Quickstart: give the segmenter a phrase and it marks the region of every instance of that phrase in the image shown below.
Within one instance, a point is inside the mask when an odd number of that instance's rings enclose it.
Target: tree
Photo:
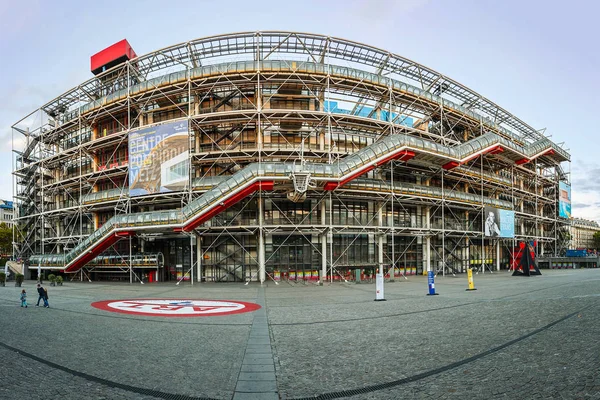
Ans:
[[[0,223],[0,254],[12,254],[12,244],[13,240],[12,227],[4,223]]]

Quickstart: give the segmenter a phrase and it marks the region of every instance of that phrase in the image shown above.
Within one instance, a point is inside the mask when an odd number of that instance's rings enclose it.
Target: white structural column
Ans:
[[[543,241],[539,241],[539,254],[545,254],[545,250],[544,246],[545,242]],[[540,227],[539,237],[543,238],[545,237],[545,233],[544,224],[541,224]],[[539,209],[539,213],[540,217],[544,217],[544,206],[540,204]],[[543,188],[542,186],[539,190],[539,195],[543,196]]]
[[[193,287],[194,281],[194,270],[193,266],[194,260],[194,254],[193,250],[194,244],[194,237],[193,232],[190,236],[190,282]]]
[[[320,221],[323,228],[323,232],[321,234],[321,254],[322,258],[321,285],[325,282],[327,274],[327,229],[325,228],[326,224],[326,201],[324,197],[320,204]]]
[[[423,223],[423,219],[422,208],[421,206],[416,206],[416,215],[411,215],[411,227],[419,228],[422,234]],[[423,236],[424,235],[420,234],[416,236],[416,241],[417,249],[420,245],[422,251],[421,260],[420,259],[421,267],[424,271],[425,267],[424,244]],[[406,272],[406,264],[404,261],[404,267],[402,268],[398,267],[404,275]],[[402,255],[402,251],[400,251],[400,256]],[[393,218],[392,219],[392,227],[393,225]],[[417,178],[419,183],[419,178]]]
[[[424,250],[425,268],[427,272],[431,271],[431,255],[430,251],[431,245],[431,238],[429,230],[431,229],[430,218],[430,207],[427,205],[425,215],[426,223],[426,227],[428,231],[428,234],[425,241],[424,246]]]
[[[500,240],[499,238],[496,242],[496,270],[499,271],[500,271],[500,252],[501,248],[500,244]]]
[[[130,235],[129,238],[129,266],[130,284],[134,283],[133,282],[133,278],[132,259],[132,239]]]
[[[427,234],[423,250],[425,263],[424,267],[427,272],[431,271],[431,207],[426,205],[425,210],[425,227],[427,231]],[[430,185],[430,179],[426,178],[424,183],[426,187]]]
[[[525,220],[521,219],[520,227],[520,231],[521,235],[525,235],[524,221]],[[522,199],[521,198],[519,206],[520,207],[519,209],[522,215],[524,212],[524,200]],[[524,190],[524,181],[522,177],[521,176],[519,183],[521,192],[525,191]]]
[[[470,245],[469,236],[465,236],[464,241],[465,239],[465,253],[463,259],[465,260],[463,263],[463,272],[467,272],[470,267],[471,269],[470,249]],[[465,224],[464,228],[465,230],[469,230],[469,211],[465,211]],[[468,190],[465,184],[465,192]]]
[[[470,246],[469,237],[465,237],[465,252],[464,259],[466,260],[464,263],[464,272],[471,268],[470,250]]]
[[[431,271],[431,267],[430,248],[430,243],[431,239],[430,236],[428,236],[426,237],[425,246],[425,262],[426,270],[427,272]]]
[[[378,229],[379,231],[377,236],[378,250],[378,265],[379,273],[386,275],[383,269],[384,253],[383,249],[384,245],[384,240],[385,234],[382,229],[383,225],[383,208],[385,207],[385,203],[379,202],[377,203],[378,211],[377,209],[378,217]]]
[[[262,191],[259,191],[258,200],[259,229],[258,232],[258,273],[261,286],[265,281],[266,277],[265,260],[265,248],[263,227],[264,221],[264,207],[262,195]],[[259,48],[257,46],[256,62],[257,60],[257,77],[256,92],[257,118],[257,137],[258,155],[259,169],[262,161],[263,139],[263,134],[261,118],[262,108],[262,95],[261,88],[260,65],[261,57]]]
[[[201,236],[196,236],[197,266],[196,264],[197,272],[197,282],[201,283],[202,279],[202,266],[203,254],[201,244]]]
[[[261,195],[259,195],[258,202],[259,229],[258,232],[258,256],[259,280],[262,286],[266,278],[265,259],[265,248],[263,226],[264,221],[263,212],[263,200]]]

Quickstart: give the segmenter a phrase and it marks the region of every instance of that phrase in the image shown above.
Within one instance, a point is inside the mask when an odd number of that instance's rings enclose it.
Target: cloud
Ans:
[[[25,149],[26,143],[26,138],[21,135],[17,135],[19,136],[15,136],[13,141],[4,143],[3,150],[6,151],[10,151],[15,150],[22,151]]]
[[[3,96],[0,99],[0,153],[12,150],[12,126],[18,121],[34,111],[40,107],[55,96],[58,90],[54,85],[50,84],[46,87],[38,85],[10,83],[7,85],[2,85],[2,92]],[[21,129],[32,128],[39,125],[40,115],[34,114],[17,124]],[[16,134],[14,139],[18,142],[21,135]]]
[[[598,221],[600,220],[600,192],[591,190],[581,190],[579,186],[574,185],[572,193],[572,215],[575,217]]]
[[[350,8],[357,12],[355,15],[368,19],[374,18],[379,21],[383,18],[388,19],[393,19],[397,18],[397,15],[402,15],[420,9],[429,3],[429,0],[406,0],[391,2],[387,0],[358,0],[360,1],[349,2]]]
[[[32,0],[25,2],[20,2],[5,0],[0,0],[0,20],[2,21],[1,32],[4,41],[10,38],[18,37],[22,34],[31,29],[31,27],[37,25],[41,19],[42,13],[42,6],[40,0]]]
[[[581,160],[577,160],[572,163],[571,176],[572,198],[572,213],[574,217],[583,218],[597,221],[600,220],[600,180],[597,179],[600,175],[600,165],[593,162],[588,162]]]
[[[395,29],[399,17],[404,18],[410,18],[429,3],[429,0],[403,0],[399,1],[379,0],[357,0],[345,2],[343,7],[339,7],[339,11],[342,15],[340,19],[357,24],[364,24],[369,28],[360,34],[364,40],[365,35],[380,35],[384,33],[390,33]]]
[[[577,203],[572,203],[572,208],[580,209],[583,208],[591,207],[592,205],[593,204]],[[598,205],[598,203],[595,204]]]
[[[598,178],[600,175],[600,166],[596,166],[591,164],[585,164],[589,168],[584,168],[580,167],[575,169],[571,172],[572,177],[571,181],[573,190],[584,192],[600,192],[600,181]]]

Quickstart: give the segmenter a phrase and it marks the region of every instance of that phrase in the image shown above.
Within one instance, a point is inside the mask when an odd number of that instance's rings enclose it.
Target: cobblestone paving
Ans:
[[[280,399],[291,399],[368,388],[352,399],[443,398],[600,398],[600,269],[596,270],[544,271],[541,277],[511,277],[507,272],[475,275],[476,292],[466,292],[466,276],[436,278],[437,296],[427,297],[427,277],[415,277],[386,284],[386,302],[374,302],[375,284],[336,283],[321,287],[314,285],[268,284],[263,291],[270,336],[271,352],[275,366],[276,386]],[[231,400],[237,384],[238,390],[252,377],[244,369],[246,349],[260,345],[252,343],[253,313],[214,317],[168,319],[111,313],[90,307],[90,303],[101,300],[135,298],[221,299],[257,302],[260,291],[258,285],[189,285],[158,284],[136,285],[68,282],[62,287],[49,287],[51,309],[18,307],[19,287],[0,287],[0,344],[0,392],[0,399],[145,399],[154,397],[111,386],[109,382],[173,394]],[[456,363],[527,335],[576,311],[576,315],[502,349],[459,366],[413,381],[414,376]],[[36,301],[34,281],[25,283],[31,305]],[[43,360],[83,374],[78,376],[45,364]],[[378,384],[397,382],[404,378],[408,380],[382,390],[374,390]],[[39,358],[42,362],[11,350],[7,346]],[[90,377],[107,380],[109,384],[99,383]]]
[[[438,398],[442,397],[461,398],[498,398],[517,399],[521,398],[536,399],[600,399],[600,344],[596,338],[600,337],[600,307],[594,306],[547,330],[494,354],[446,372],[388,390],[377,391],[368,394],[349,397],[354,399]]]
[[[43,364],[24,357],[15,356],[15,352],[0,348],[0,373],[2,377],[0,381],[0,399],[51,399],[80,400],[84,397],[91,400],[109,399],[122,400],[128,399],[135,400],[155,399],[155,397],[139,395],[128,391],[112,388],[80,378],[54,368],[50,368]]]

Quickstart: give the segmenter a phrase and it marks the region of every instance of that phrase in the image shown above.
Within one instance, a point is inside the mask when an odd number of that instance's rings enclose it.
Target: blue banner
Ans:
[[[428,271],[428,295],[435,295],[437,294],[435,290],[434,276],[435,276],[433,271]]]
[[[128,140],[129,150],[129,196],[136,196],[155,193],[177,191],[183,190],[189,182],[189,162],[188,151],[189,147],[188,120],[168,123],[145,128],[130,132]]]
[[[486,237],[493,237],[514,238],[515,213],[511,210],[505,210],[492,207],[486,206],[484,211],[485,215],[484,228],[484,233]]]
[[[559,217],[566,218],[571,218],[571,186],[564,182],[559,182]]]

